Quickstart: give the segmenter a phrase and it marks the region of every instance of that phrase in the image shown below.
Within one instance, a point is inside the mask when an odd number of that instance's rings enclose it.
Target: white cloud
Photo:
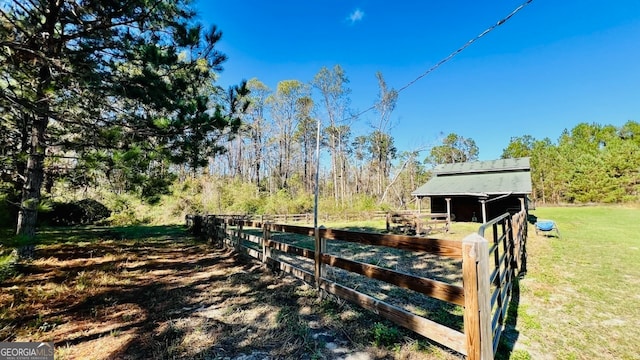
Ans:
[[[365,14],[364,12],[359,9],[355,9],[348,17],[348,20],[353,24],[357,22],[362,20]]]

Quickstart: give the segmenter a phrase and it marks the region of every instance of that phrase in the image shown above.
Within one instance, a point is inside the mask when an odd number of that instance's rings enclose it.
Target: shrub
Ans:
[[[150,222],[148,215],[149,205],[145,205],[140,198],[130,194],[114,194],[107,200],[113,210],[113,212],[108,220],[110,225],[120,226],[131,225],[137,225]]]
[[[15,209],[12,208],[7,200],[7,196],[3,194],[0,194],[0,228],[7,228],[15,225]]]
[[[94,224],[96,222],[107,218],[111,215],[111,211],[103,204],[93,199],[82,199],[84,200],[61,203],[53,203],[50,212],[44,212],[41,217],[41,221],[53,226],[61,226]]]
[[[0,228],[9,228],[15,226],[17,218],[18,210],[17,204],[19,203],[19,191],[16,190],[13,184],[1,181],[0,179]]]

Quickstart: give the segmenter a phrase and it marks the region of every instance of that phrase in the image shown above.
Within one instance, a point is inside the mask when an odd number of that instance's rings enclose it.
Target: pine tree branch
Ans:
[[[149,18],[149,17],[162,2],[162,0],[157,0],[153,6],[149,7],[146,12],[138,16],[132,17],[125,21],[111,23],[110,20],[124,15],[124,9],[128,8],[124,6],[119,9],[120,13],[112,14],[109,18],[97,20],[93,23],[99,24],[94,27],[91,27],[92,22],[84,23],[78,16],[77,18],[81,23],[82,25],[89,24],[91,25],[89,27],[75,33],[63,37],[64,41],[72,40],[80,38],[86,37],[93,32],[99,31],[103,31],[122,26],[131,26],[132,24],[139,23]],[[132,28],[139,30],[143,30],[143,28],[134,26]]]

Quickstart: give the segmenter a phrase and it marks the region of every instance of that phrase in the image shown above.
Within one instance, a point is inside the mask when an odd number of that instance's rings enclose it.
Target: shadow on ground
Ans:
[[[190,238],[181,226],[138,226],[109,228],[92,227],[45,229],[34,261],[21,265],[21,275],[0,284],[0,341],[55,341],[57,359],[154,359],[177,358],[200,359],[210,358],[247,359],[279,358],[286,359],[341,358],[362,353],[365,359],[393,357],[397,350],[370,347],[369,332],[374,323],[380,320],[352,307],[320,299],[314,289],[289,277],[281,277],[267,270],[259,263],[226,249],[218,249]],[[441,350],[433,358],[454,359],[458,357]]]
[[[2,284],[3,291],[0,300],[3,310],[0,316],[0,333],[2,341],[54,341],[57,347],[56,358],[127,358],[138,359],[180,357],[194,358],[238,353],[254,346],[254,342],[246,340],[260,332],[247,323],[226,320],[240,307],[267,307],[276,304],[290,306],[297,305],[281,292],[288,284],[264,275],[261,267],[233,253],[195,242],[179,226],[48,228],[41,232],[41,242],[34,261],[20,266],[21,275]],[[263,333],[260,349],[271,351],[284,340],[296,344],[292,339],[277,339],[282,332],[272,331],[265,325],[268,335]],[[214,309],[222,313],[219,317],[205,315]],[[272,326],[277,329],[279,323],[274,319]],[[256,317],[251,324],[262,324]],[[244,290],[243,283],[252,284]],[[267,286],[273,294],[267,296]]]

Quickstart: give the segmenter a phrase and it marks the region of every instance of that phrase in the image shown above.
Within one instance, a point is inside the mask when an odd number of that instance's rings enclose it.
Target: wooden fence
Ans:
[[[443,215],[446,217],[446,214],[440,214],[419,213],[414,210],[401,210],[392,212],[384,211],[348,212],[324,213],[319,215],[319,220],[324,222],[333,221],[371,220],[385,220],[391,214],[406,216],[418,216],[424,219],[430,215],[438,215],[440,221]],[[216,215],[222,218],[241,218],[248,221],[249,220],[262,223],[266,222],[277,223],[305,223],[309,224],[313,222],[313,213],[301,213],[297,214],[275,214],[253,215],[234,214]],[[192,218],[192,215],[187,215],[187,218]]]
[[[507,312],[510,303],[513,286],[517,286],[517,277],[526,271],[526,249],[527,227],[527,217],[525,212],[519,212],[512,216],[507,213],[482,225],[479,230],[479,235],[484,237],[486,232],[491,234],[491,244],[488,250],[491,273],[488,279],[491,289],[489,306],[491,310],[490,329],[491,338],[493,339],[492,346],[494,354],[497,349],[500,337],[504,329]]]
[[[352,302],[472,359],[493,359],[504,325],[505,315],[514,281],[525,263],[526,213],[522,212],[513,216],[506,214],[482,226],[479,233],[469,235],[462,241],[436,239],[401,235],[389,235],[320,228],[272,223],[257,221],[240,216],[187,216],[187,224],[198,234],[218,244],[227,244],[256,258],[272,267],[289,273],[329,293]],[[462,261],[462,270],[463,287],[378,266],[351,260],[328,254],[326,250],[326,240],[341,241],[427,253],[446,258]],[[465,331],[458,331],[331,280],[326,275],[327,265],[418,292],[430,297],[464,307],[463,319]],[[313,250],[273,240],[272,232],[289,233],[313,237],[315,245]],[[314,272],[276,258],[274,251],[313,260]],[[490,226],[493,231],[492,245],[482,235]],[[250,228],[261,229],[261,236],[251,235],[245,231]]]
[[[450,218],[447,213],[428,213],[406,212],[388,212],[386,215],[386,228],[387,232],[399,232],[407,234],[424,235],[440,231],[443,232],[448,232],[450,228]]]

